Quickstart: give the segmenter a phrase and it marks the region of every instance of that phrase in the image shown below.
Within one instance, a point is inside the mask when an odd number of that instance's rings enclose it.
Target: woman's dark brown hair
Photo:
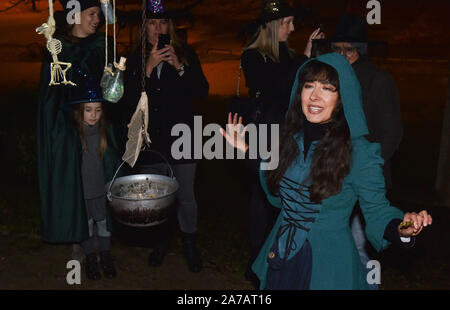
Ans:
[[[350,136],[350,131],[345,117],[341,100],[339,95],[339,101],[332,115],[330,124],[325,135],[318,143],[314,153],[309,178],[312,183],[309,189],[311,201],[319,203],[324,199],[338,193],[341,189],[344,177],[349,173],[352,147]],[[317,81],[333,85],[339,93],[339,79],[337,71],[332,67],[316,60],[314,60],[306,64],[299,76],[299,86],[296,99],[288,113],[286,121],[281,132],[280,147],[280,163],[277,169],[269,171],[266,174],[269,191],[273,194],[278,193],[281,179],[296,157],[301,156],[297,143],[294,138],[294,135],[303,129],[306,119],[302,111],[301,94],[305,83]]]

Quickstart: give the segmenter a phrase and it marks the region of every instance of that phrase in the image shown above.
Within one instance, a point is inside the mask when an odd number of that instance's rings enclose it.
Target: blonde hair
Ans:
[[[74,118],[75,122],[80,138],[83,152],[87,152],[86,134],[84,128],[84,117],[85,103],[77,104],[77,108],[74,111]],[[106,121],[104,113],[103,104],[102,105],[102,114],[99,121],[100,144],[99,149],[99,155],[102,159],[107,147]]]
[[[251,49],[256,49],[266,57],[268,57],[273,61],[279,63],[279,38],[278,36],[279,28],[284,19],[285,18],[281,18],[268,22],[267,24],[261,25],[256,33],[253,37],[251,41],[252,43],[247,46],[244,50]],[[293,51],[288,46],[288,51],[292,57]]]

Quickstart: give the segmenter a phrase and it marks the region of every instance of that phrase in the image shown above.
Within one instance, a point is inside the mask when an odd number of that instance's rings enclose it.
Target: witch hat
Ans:
[[[330,42],[368,43],[368,35],[367,24],[366,20],[354,14],[344,14],[338,24],[333,35],[329,38]]]
[[[73,73],[72,78],[77,85],[71,89],[69,104],[73,106],[77,104],[89,102],[102,102],[104,101],[100,84],[100,78],[96,74],[88,73],[80,68],[75,68]]]
[[[146,5],[146,18],[150,19],[167,19],[171,17],[171,12],[167,10],[163,0],[147,0]]]
[[[263,26],[269,22],[282,18],[292,16],[298,20],[304,20],[316,13],[312,9],[304,7],[291,7],[286,1],[280,0],[263,0],[263,2],[259,17],[251,23],[246,24],[239,34],[239,37],[252,36],[256,33],[260,26]]]

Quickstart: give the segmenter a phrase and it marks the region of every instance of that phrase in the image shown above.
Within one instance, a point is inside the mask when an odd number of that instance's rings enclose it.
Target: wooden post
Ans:
[[[440,154],[438,164],[437,178],[436,185],[436,190],[441,198],[445,206],[450,207],[450,63],[449,65],[449,80],[447,98],[446,106],[444,114],[442,134],[440,149]]]

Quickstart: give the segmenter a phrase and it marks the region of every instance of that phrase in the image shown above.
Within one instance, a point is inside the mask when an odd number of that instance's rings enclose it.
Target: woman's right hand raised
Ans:
[[[166,60],[171,56],[166,53],[170,50],[170,47],[165,47],[161,49],[157,50],[158,44],[158,39],[156,39],[156,41],[150,53],[146,63],[146,76],[149,78],[154,68],[158,66],[161,62]]]
[[[311,58],[312,46],[312,41],[316,39],[324,39],[325,37],[324,33],[322,32],[320,27],[319,27],[311,34],[307,42],[304,53],[308,58]]]
[[[237,113],[235,113],[233,119],[232,116],[231,111],[228,115],[228,122],[226,126],[226,131],[222,128],[219,130],[229,144],[240,151],[245,154],[248,150],[248,146],[245,142],[245,137],[246,127],[243,126],[242,122],[243,118],[239,117]]]

